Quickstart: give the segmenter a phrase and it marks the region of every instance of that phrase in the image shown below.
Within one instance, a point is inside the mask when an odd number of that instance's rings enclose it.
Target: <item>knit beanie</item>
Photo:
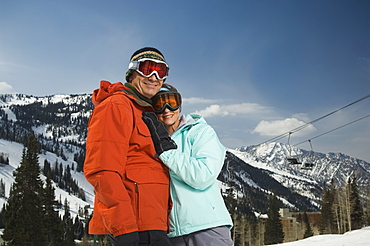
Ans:
[[[152,99],[153,99],[158,96],[164,94],[178,94],[180,99],[180,105],[182,104],[182,100],[181,95],[174,86],[173,86],[169,84],[164,83],[159,91]]]
[[[166,62],[164,57],[162,53],[157,49],[152,47],[145,47],[138,50],[131,56],[130,61],[130,62],[134,61],[138,61],[139,59],[146,58],[156,59],[157,60]],[[131,69],[127,69],[129,70],[126,73],[126,81],[129,82],[129,78],[135,70]]]

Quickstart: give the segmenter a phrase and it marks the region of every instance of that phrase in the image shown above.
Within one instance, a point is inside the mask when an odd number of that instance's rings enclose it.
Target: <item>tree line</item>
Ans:
[[[366,205],[361,202],[360,196],[357,184],[357,178],[354,176],[348,178],[347,183],[344,187],[337,187],[332,179],[330,185],[324,185],[323,190],[321,214],[321,218],[319,228],[320,234],[335,233],[344,233],[348,231],[359,229],[366,225],[370,225],[370,194],[368,194]]]
[[[45,182],[40,179],[41,170],[38,162],[39,155],[39,144],[34,134],[31,133],[23,150],[21,162],[13,174],[15,179],[10,191],[9,197],[0,214],[0,227],[4,228],[2,237],[6,245],[12,245],[41,246],[45,245],[64,246],[75,245],[75,239],[81,239],[87,235],[87,226],[89,219],[89,214],[85,211],[77,216],[73,219],[70,212],[69,204],[66,198],[63,204],[55,200],[55,191],[50,177],[51,171],[47,172]],[[63,176],[65,180],[68,172]]]
[[[297,240],[309,237],[315,234],[341,234],[345,232],[362,228],[370,225],[370,192],[367,196],[367,200],[365,204],[361,202],[356,176],[348,177],[348,181],[345,187],[336,187],[333,180],[329,185],[324,185],[321,201],[320,217],[318,225],[313,228],[305,210],[297,216],[295,227],[296,238],[292,240]],[[266,216],[256,215],[248,208],[249,200],[239,195],[237,191],[230,189],[222,194],[228,209],[233,219],[234,225],[231,232],[233,241],[239,246],[258,246],[276,244],[291,241],[284,234],[284,230],[279,209],[285,206],[277,198],[275,193],[270,195]]]
[[[68,164],[65,170],[63,169],[63,165],[57,161],[54,164],[52,168],[51,165],[46,159],[44,162],[43,175],[50,177],[51,180],[60,188],[67,191],[70,195],[71,194],[75,195],[80,198],[84,201],[86,201],[84,189],[79,188],[78,183],[77,181],[72,178],[71,169],[72,171],[74,170],[74,166],[72,164],[72,169]]]
[[[284,234],[279,212],[280,207],[282,206],[275,193],[269,195],[267,214],[267,216],[258,216],[248,207],[248,199],[240,195],[239,192],[232,189],[230,189],[222,194],[226,205],[233,220],[234,225],[231,231],[231,235],[235,245],[242,246],[251,246],[249,245],[260,246],[281,243],[284,241]]]

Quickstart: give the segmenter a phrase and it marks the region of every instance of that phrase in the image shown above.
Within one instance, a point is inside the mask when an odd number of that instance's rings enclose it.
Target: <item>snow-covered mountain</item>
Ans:
[[[13,172],[20,164],[24,144],[31,129],[38,137],[41,147],[39,158],[39,163],[42,169],[46,160],[53,165],[57,164],[62,166],[63,170],[66,170],[68,166],[72,169],[71,174],[72,178],[85,193],[85,200],[82,199],[62,189],[54,182],[55,193],[56,199],[63,203],[66,198],[68,200],[72,215],[75,216],[79,210],[89,207],[93,204],[93,188],[86,180],[81,172],[84,152],[84,144],[86,137],[86,127],[92,108],[90,95],[57,95],[42,97],[37,97],[20,94],[6,94],[0,96],[0,154],[7,163],[0,163],[0,178],[5,184],[5,197],[0,197],[1,208],[9,196],[10,187],[14,180]],[[42,174],[41,179],[46,179]]]
[[[280,201],[287,206],[296,209],[318,210],[319,206],[323,183],[334,179],[338,185],[344,185],[349,176],[356,175],[359,187],[362,189],[370,187],[370,163],[339,153],[331,153],[325,154],[297,149],[282,143],[266,143],[261,145],[244,147],[235,150],[229,149],[220,178],[224,192],[232,190],[240,198],[245,209],[251,212],[266,212],[268,195],[274,192],[278,193]],[[62,164],[64,170],[69,166],[72,170],[72,177],[85,192],[85,201],[63,190],[55,184],[57,199],[63,202],[66,197],[69,201],[72,212],[76,213],[81,208],[93,204],[93,188],[86,182],[82,172],[85,149],[86,129],[88,120],[92,110],[91,96],[86,94],[78,95],[56,95],[40,97],[18,94],[2,94],[0,98],[0,155],[8,159],[8,163],[0,164],[0,180],[2,179],[6,187],[5,198],[0,198],[0,205],[6,202],[6,198],[9,194],[10,185],[14,180],[12,173],[19,164],[22,156],[23,143],[31,130],[35,132],[41,144],[40,161],[41,169],[46,159],[51,164],[55,163]],[[286,158],[294,154],[300,162],[314,164],[312,169],[301,169],[301,165],[292,165],[287,163]]]
[[[289,174],[310,180],[313,180],[320,184],[330,181],[332,178],[338,185],[344,185],[347,181],[347,177],[355,175],[359,186],[370,186],[370,163],[341,153],[331,153],[325,154],[296,148],[286,144],[273,142],[271,143],[265,143],[258,146],[241,147],[232,152],[245,161],[260,168],[273,170],[278,173],[285,174]],[[297,158],[297,160],[302,163],[293,165],[287,162],[287,158],[292,156]],[[304,164],[308,163],[313,165],[311,168]]]
[[[233,182],[239,189],[243,189],[245,194],[250,189],[257,189],[263,191],[276,191],[280,194],[280,198],[285,205],[294,209],[302,209],[315,210],[319,209],[323,185],[324,183],[328,184],[333,180],[336,187],[343,187],[347,182],[349,177],[356,177],[360,193],[364,194],[370,187],[370,164],[365,161],[357,159],[341,153],[331,153],[325,154],[296,148],[286,144],[274,142],[254,146],[242,147],[234,150],[230,149],[225,163],[228,164],[228,160],[237,158],[242,161],[235,168],[235,164],[231,164],[234,177]],[[289,157],[294,157],[300,164],[292,164],[288,160]],[[223,176],[225,181],[228,172],[224,167]],[[304,198],[310,199],[308,204]],[[275,181],[270,180],[267,182],[265,181],[271,178]],[[268,175],[262,175],[263,172]]]

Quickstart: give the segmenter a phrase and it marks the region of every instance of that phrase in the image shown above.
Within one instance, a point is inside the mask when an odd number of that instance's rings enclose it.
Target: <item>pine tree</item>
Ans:
[[[75,245],[74,240],[73,220],[72,219],[69,211],[69,207],[67,199],[65,199],[64,204],[64,209],[63,224],[64,228],[63,245],[66,246],[70,246]]]
[[[44,166],[43,173],[46,177],[48,174],[51,178],[52,173],[51,170],[51,166],[49,162],[45,159],[44,162]]]
[[[38,246],[45,245],[45,233],[43,221],[43,209],[41,200],[43,192],[43,184],[39,176],[40,174],[40,170],[38,158],[39,149],[37,139],[32,132],[29,136],[27,145],[23,150],[22,160],[19,166],[14,173],[15,181],[12,187],[10,196],[6,207],[4,216],[5,222],[5,226],[2,238],[9,243],[6,245],[11,245]]]
[[[351,222],[352,230],[360,229],[363,225],[364,215],[363,207],[361,203],[358,191],[357,182],[356,183],[357,180],[355,176],[349,184],[351,186],[349,195],[350,205]]]
[[[239,225],[238,226],[238,222],[236,219],[238,215],[237,210],[237,199],[234,199],[233,189],[230,188],[228,191],[222,194],[224,201],[229,212],[232,217],[234,225],[231,231],[231,236],[233,241],[235,242],[236,234],[236,229]]]
[[[73,191],[72,186],[72,181],[73,181],[71,173],[70,167],[68,164],[67,167],[65,171],[64,172],[63,181],[64,179],[65,184],[65,188],[68,193],[71,193],[69,192]]]
[[[307,238],[313,236],[313,232],[311,226],[309,222],[308,216],[306,212],[306,210],[303,215],[303,220],[305,225],[305,229],[304,236],[303,238]]]
[[[50,178],[50,173],[48,173],[46,180],[46,185],[44,191],[43,203],[44,205],[44,223],[46,231],[47,245],[62,246],[64,245],[62,241],[63,235],[63,225],[61,219],[60,219],[58,210],[56,210],[59,204],[55,199],[54,187],[52,186],[52,182]]]
[[[4,204],[0,212],[0,228],[4,228],[5,224],[4,216],[5,210],[5,204]]]
[[[369,226],[370,226],[370,193],[368,193],[366,203],[366,225]]]
[[[3,180],[1,178],[0,183],[0,197],[6,198],[5,197],[5,184]]]
[[[76,216],[75,219],[73,227],[74,233],[76,239],[81,240],[84,234],[84,228],[83,224],[79,218],[79,216]]]
[[[54,169],[53,167],[54,175],[51,176],[51,179],[58,184],[60,180],[59,171],[59,165],[57,160],[54,164]]]
[[[284,234],[279,212],[279,203],[277,198],[275,194],[269,198],[269,207],[267,212],[268,218],[266,221],[265,225],[264,242],[266,245],[273,244],[282,243],[284,239]]]
[[[321,208],[321,215],[320,219],[319,230],[320,234],[331,233],[332,223],[333,225],[333,219],[332,208],[333,202],[332,195],[330,189],[329,190],[324,182],[322,199]]]

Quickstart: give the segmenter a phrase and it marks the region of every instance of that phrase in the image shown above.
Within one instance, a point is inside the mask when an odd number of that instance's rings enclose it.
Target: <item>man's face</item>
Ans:
[[[144,96],[148,98],[152,98],[156,93],[158,93],[163,83],[163,80],[158,80],[155,74],[149,77],[145,77],[139,74],[138,72],[134,71],[129,80],[134,88],[140,93]]]

